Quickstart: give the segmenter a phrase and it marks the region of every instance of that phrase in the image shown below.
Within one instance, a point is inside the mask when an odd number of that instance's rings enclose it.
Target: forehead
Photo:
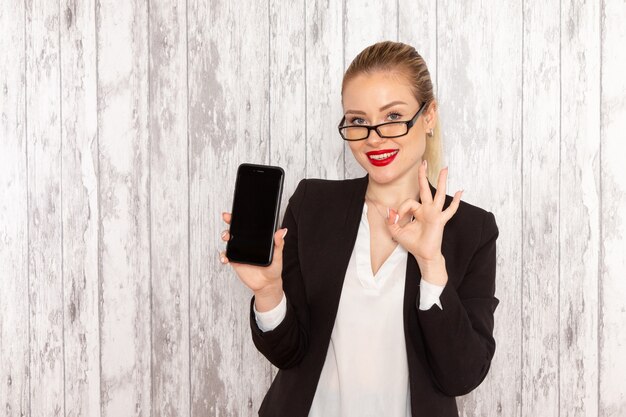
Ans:
[[[369,111],[373,109],[376,111],[381,107],[393,101],[399,100],[411,104],[417,103],[410,85],[405,76],[396,73],[384,72],[375,72],[370,74],[363,73],[356,76],[347,83],[344,87],[342,101],[344,109],[357,109],[365,111]]]

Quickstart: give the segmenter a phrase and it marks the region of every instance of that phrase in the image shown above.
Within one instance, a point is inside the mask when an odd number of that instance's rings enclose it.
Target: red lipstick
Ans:
[[[399,151],[398,149],[382,149],[384,150],[379,150],[367,152],[368,159],[372,165],[377,166],[384,166],[390,164],[394,160],[397,155]]]

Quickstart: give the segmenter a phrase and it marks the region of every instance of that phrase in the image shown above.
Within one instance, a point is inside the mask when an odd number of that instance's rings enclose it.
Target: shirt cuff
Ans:
[[[253,308],[257,325],[261,331],[265,332],[273,330],[280,324],[285,317],[287,312],[286,297],[284,291],[282,298],[278,305],[271,310],[264,312],[258,312],[254,303]]]
[[[436,285],[428,282],[421,278],[420,283],[420,297],[419,310],[429,310],[435,303],[442,311],[443,309],[440,301],[440,297],[443,291],[445,286]]]

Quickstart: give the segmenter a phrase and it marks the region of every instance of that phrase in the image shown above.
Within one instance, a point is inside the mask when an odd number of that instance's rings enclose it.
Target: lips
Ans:
[[[383,166],[387,165],[392,162],[395,158],[399,151],[398,149],[386,149],[382,150],[372,151],[366,153],[368,159],[372,165],[377,166]]]

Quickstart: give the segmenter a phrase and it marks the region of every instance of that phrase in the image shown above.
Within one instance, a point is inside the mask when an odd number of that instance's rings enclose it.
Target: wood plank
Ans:
[[[0,240],[0,279],[1,283],[0,298],[0,382],[0,404],[7,416],[30,415],[29,401],[30,397],[29,386],[29,327],[28,220],[26,138],[25,89],[25,16],[24,3],[1,2],[0,7],[0,26],[4,32],[0,39],[0,50],[4,51],[0,66]]]
[[[373,0],[345,0],[344,5],[344,69],[347,69],[352,60],[366,47],[383,40],[398,40],[398,13],[397,2],[381,2]],[[344,178],[351,178],[362,177],[366,172],[355,159],[347,143],[344,143]]]
[[[225,1],[194,0],[188,3],[190,185],[190,256],[191,356],[192,416],[222,416],[226,415],[255,416],[271,380],[271,367],[252,344],[249,327],[249,307],[251,292],[239,280],[231,269],[220,264],[216,251],[225,249],[219,235],[226,227],[221,218],[221,212],[230,211],[237,165],[245,161],[268,162],[269,146],[269,11],[267,3],[253,2],[244,7]]]
[[[28,177],[28,210],[30,325],[30,415],[35,416],[64,415],[63,310],[62,240],[61,167],[61,149],[60,122],[62,110],[60,106],[59,41],[59,15],[58,4],[41,1],[26,2],[26,94]]]
[[[285,181],[281,207],[283,214],[289,198],[300,180],[305,177],[307,164],[306,135],[307,119],[306,115],[305,74],[305,7],[304,2],[293,3],[288,7],[284,7],[284,2],[273,0],[269,2],[270,24],[269,57],[270,89],[269,93],[270,105],[270,149],[269,160],[271,164],[281,166],[285,171]],[[294,16],[301,17],[296,20]]]
[[[559,78],[559,44],[555,41],[546,43],[546,39],[557,40],[559,35],[559,3],[524,2],[523,59],[523,113],[522,124],[524,131],[522,157],[522,223],[523,227],[522,256],[522,373],[522,416],[559,416],[559,320],[559,283],[558,279],[559,265],[559,199],[557,190],[559,186],[560,131],[557,123],[560,113],[560,85],[554,81]]]
[[[62,159],[62,202],[64,302],[65,412],[67,416],[98,416],[100,412],[100,363],[98,261],[98,219],[99,215],[97,173],[98,158],[97,151],[97,109],[95,7],[92,1],[65,0],[60,3],[61,97],[62,117],[61,121]]]
[[[153,416],[190,416],[189,312],[188,233],[187,98],[186,4],[184,0],[173,0],[165,2],[151,2],[150,7],[150,31],[149,35],[150,51],[150,210],[152,301],[152,374]]]
[[[601,104],[600,147],[601,219],[600,242],[601,242],[599,307],[599,417],[618,417],[626,415],[626,384],[624,384],[624,370],[626,370],[626,333],[624,329],[626,321],[624,273],[626,266],[626,172],[624,161],[626,150],[625,134],[626,130],[626,81],[624,77],[624,69],[626,65],[626,25],[626,8],[623,2],[612,0],[602,2],[601,18],[602,43],[601,60]]]
[[[305,2],[306,34],[305,56],[306,90],[305,114],[306,132],[306,176],[315,178],[338,179],[344,178],[343,150],[344,144],[336,128],[343,114],[341,103],[341,86],[343,75],[343,46],[338,42],[343,36],[343,11],[342,2],[314,0]]]
[[[598,303],[600,191],[598,158],[599,154],[600,138],[598,126],[600,114],[599,66],[600,58],[599,3],[571,1],[561,3],[561,152],[559,217],[560,221],[560,348],[560,416],[595,417],[598,411]]]
[[[149,194],[148,67],[148,21],[147,4],[141,0],[115,3],[99,2],[96,9],[98,96],[98,120],[100,233],[99,240],[101,367],[101,415],[114,417],[125,415],[151,415],[151,342]]]
[[[520,359],[521,331],[520,311],[522,226],[521,221],[521,133],[521,90],[522,82],[521,57],[522,10],[520,2],[509,0],[485,7],[478,1],[463,2],[444,1],[438,3],[438,87],[444,151],[450,170],[448,190],[465,189],[464,200],[494,213],[500,233],[497,245],[496,297],[501,301],[495,313],[495,327],[496,351],[488,377],[473,393],[459,400],[460,412],[462,416],[501,416],[512,417],[520,415],[521,364]]]

